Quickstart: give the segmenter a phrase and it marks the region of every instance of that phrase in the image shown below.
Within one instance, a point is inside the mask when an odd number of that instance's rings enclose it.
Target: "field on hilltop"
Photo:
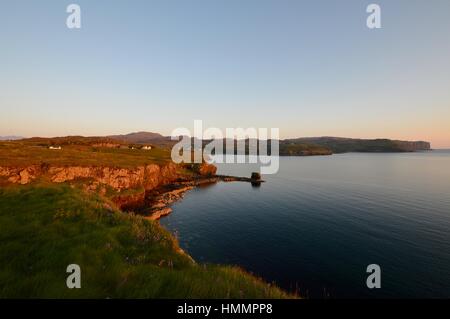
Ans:
[[[170,161],[170,149],[155,147],[150,150],[137,149],[137,145],[133,150],[134,145],[116,144],[122,147],[110,147],[94,146],[99,143],[56,143],[52,141],[21,140],[21,141],[0,142],[0,166],[22,166],[39,164],[44,163],[56,165],[102,166],[112,166],[128,168],[152,163],[159,164],[163,164]],[[49,149],[49,146],[59,145],[62,149]]]

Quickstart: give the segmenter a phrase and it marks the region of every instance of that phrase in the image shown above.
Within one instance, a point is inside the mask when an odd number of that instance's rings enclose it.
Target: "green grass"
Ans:
[[[196,264],[186,255],[179,252],[178,244],[174,237],[156,222],[150,222],[138,216],[127,214],[113,208],[107,200],[94,194],[87,194],[77,188],[64,184],[34,184],[25,186],[9,186],[0,188],[0,298],[7,298],[276,298],[289,298],[293,297],[236,267]],[[73,263],[81,266],[81,289],[67,289],[66,284],[66,266]]]

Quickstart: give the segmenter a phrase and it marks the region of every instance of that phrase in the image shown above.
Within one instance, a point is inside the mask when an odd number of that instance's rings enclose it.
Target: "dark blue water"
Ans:
[[[267,182],[257,189],[246,183],[221,183],[189,192],[184,199],[173,206],[174,212],[160,223],[177,234],[182,247],[197,261],[238,265],[286,289],[299,291],[305,296],[312,298],[333,297],[450,297],[450,152],[435,151],[423,153],[393,154],[362,154],[354,153],[321,157],[285,157],[280,159],[279,174],[264,176]],[[381,268],[381,289],[369,290],[366,285],[366,269],[368,264],[378,264]],[[255,169],[254,165],[223,164],[219,165],[219,173],[248,176]]]

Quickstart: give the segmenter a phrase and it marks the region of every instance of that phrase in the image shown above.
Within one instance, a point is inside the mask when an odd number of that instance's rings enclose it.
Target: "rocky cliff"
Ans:
[[[185,180],[193,177],[183,172],[184,167],[171,163],[163,165],[152,164],[140,166],[133,168],[124,168],[101,166],[55,166],[46,164],[32,165],[24,167],[4,166],[0,166],[0,176],[9,183],[12,183],[25,185],[41,178],[54,183],[58,183],[82,181],[83,188],[89,191],[95,191],[104,195],[110,190],[110,196],[117,206],[123,209],[131,208],[143,204],[148,193],[162,186],[176,183],[177,180]],[[204,163],[197,166],[193,173],[197,176],[207,176],[214,175],[216,171],[215,166]]]
[[[97,183],[109,186],[119,192],[125,189],[141,187],[147,190],[152,189],[162,184],[171,182],[178,177],[178,172],[177,165],[171,163],[163,166],[152,164],[131,169],[99,166],[91,166],[87,167],[79,166],[50,166],[45,164],[22,167],[0,167],[0,175],[6,178],[10,183],[27,184],[40,177],[47,177],[51,182],[60,183],[82,179],[90,179]]]
[[[397,141],[392,141],[403,151],[409,152],[420,151],[431,150],[431,145],[429,142],[421,141],[410,141],[412,142],[405,141],[401,141],[395,140]]]

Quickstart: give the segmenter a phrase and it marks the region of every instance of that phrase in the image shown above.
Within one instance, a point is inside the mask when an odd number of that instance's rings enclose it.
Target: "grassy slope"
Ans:
[[[176,240],[156,222],[152,222],[109,208],[105,200],[95,195],[88,195],[77,189],[64,184],[37,184],[24,186],[11,186],[0,188],[0,297],[81,298],[132,298],[273,298],[292,297],[235,267],[194,264],[188,256],[179,253]],[[81,289],[66,289],[66,266],[72,263],[79,264],[82,272]]]

